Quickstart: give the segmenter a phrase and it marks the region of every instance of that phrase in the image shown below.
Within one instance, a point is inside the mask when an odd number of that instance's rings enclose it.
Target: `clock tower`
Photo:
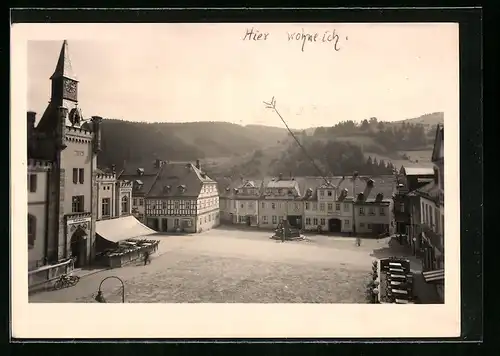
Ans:
[[[51,77],[52,85],[52,89],[51,102],[58,106],[63,106],[70,110],[75,107],[78,101],[78,82],[73,72],[68,50],[68,45],[66,40],[64,40],[56,67],[55,71]]]

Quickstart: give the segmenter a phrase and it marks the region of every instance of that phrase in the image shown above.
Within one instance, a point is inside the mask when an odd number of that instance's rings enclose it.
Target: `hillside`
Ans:
[[[102,151],[97,161],[100,167],[116,164],[120,166],[124,161],[137,162],[152,161],[156,158],[171,160],[193,160],[200,159],[206,171],[214,176],[231,175],[269,175],[281,170],[309,175],[317,174],[317,170],[285,128],[256,125],[243,126],[224,122],[158,123],[141,123],[116,120],[103,120]],[[380,122],[374,117],[359,123],[352,121],[339,122],[335,126],[303,130],[296,130],[296,136],[304,146],[308,147],[307,151],[325,171],[348,173],[353,169],[384,172],[390,164],[399,168],[402,164],[414,164],[425,165],[429,164],[433,142],[435,125],[443,122],[444,117],[443,113],[431,113],[415,118],[393,122]]]
[[[99,166],[108,166],[112,164],[121,164],[124,160],[134,162],[158,158],[170,160],[190,160],[201,159],[209,157],[214,158],[248,154],[258,148],[264,148],[275,144],[286,137],[287,133],[285,129],[264,127],[256,125],[244,126],[223,122],[162,123],[144,123],[115,120],[103,120],[102,129],[102,144],[103,152],[99,155],[98,162]]]

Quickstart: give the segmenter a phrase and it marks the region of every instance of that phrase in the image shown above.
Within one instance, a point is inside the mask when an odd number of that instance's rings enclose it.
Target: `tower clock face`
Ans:
[[[68,99],[76,101],[77,99],[77,84],[75,81],[69,80],[65,80],[63,86],[64,84],[63,90],[64,88],[64,97]]]

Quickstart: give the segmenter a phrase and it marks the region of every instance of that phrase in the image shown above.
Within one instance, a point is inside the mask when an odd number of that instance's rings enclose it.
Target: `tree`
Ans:
[[[375,127],[378,123],[378,119],[375,117],[371,117],[369,121],[369,123],[370,125]]]
[[[317,127],[314,132],[314,136],[324,136],[326,133],[326,129],[323,127]]]
[[[379,131],[383,131],[385,127],[385,126],[384,122],[378,122],[378,123],[377,127]]]
[[[360,129],[364,131],[368,130],[370,126],[369,122],[366,119],[362,121]]]

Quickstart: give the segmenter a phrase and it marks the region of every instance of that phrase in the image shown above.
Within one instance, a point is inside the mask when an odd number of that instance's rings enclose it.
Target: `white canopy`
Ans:
[[[143,224],[133,216],[127,216],[114,219],[96,221],[96,233],[103,238],[107,240],[115,243],[126,239],[133,238],[155,234],[156,232]]]

